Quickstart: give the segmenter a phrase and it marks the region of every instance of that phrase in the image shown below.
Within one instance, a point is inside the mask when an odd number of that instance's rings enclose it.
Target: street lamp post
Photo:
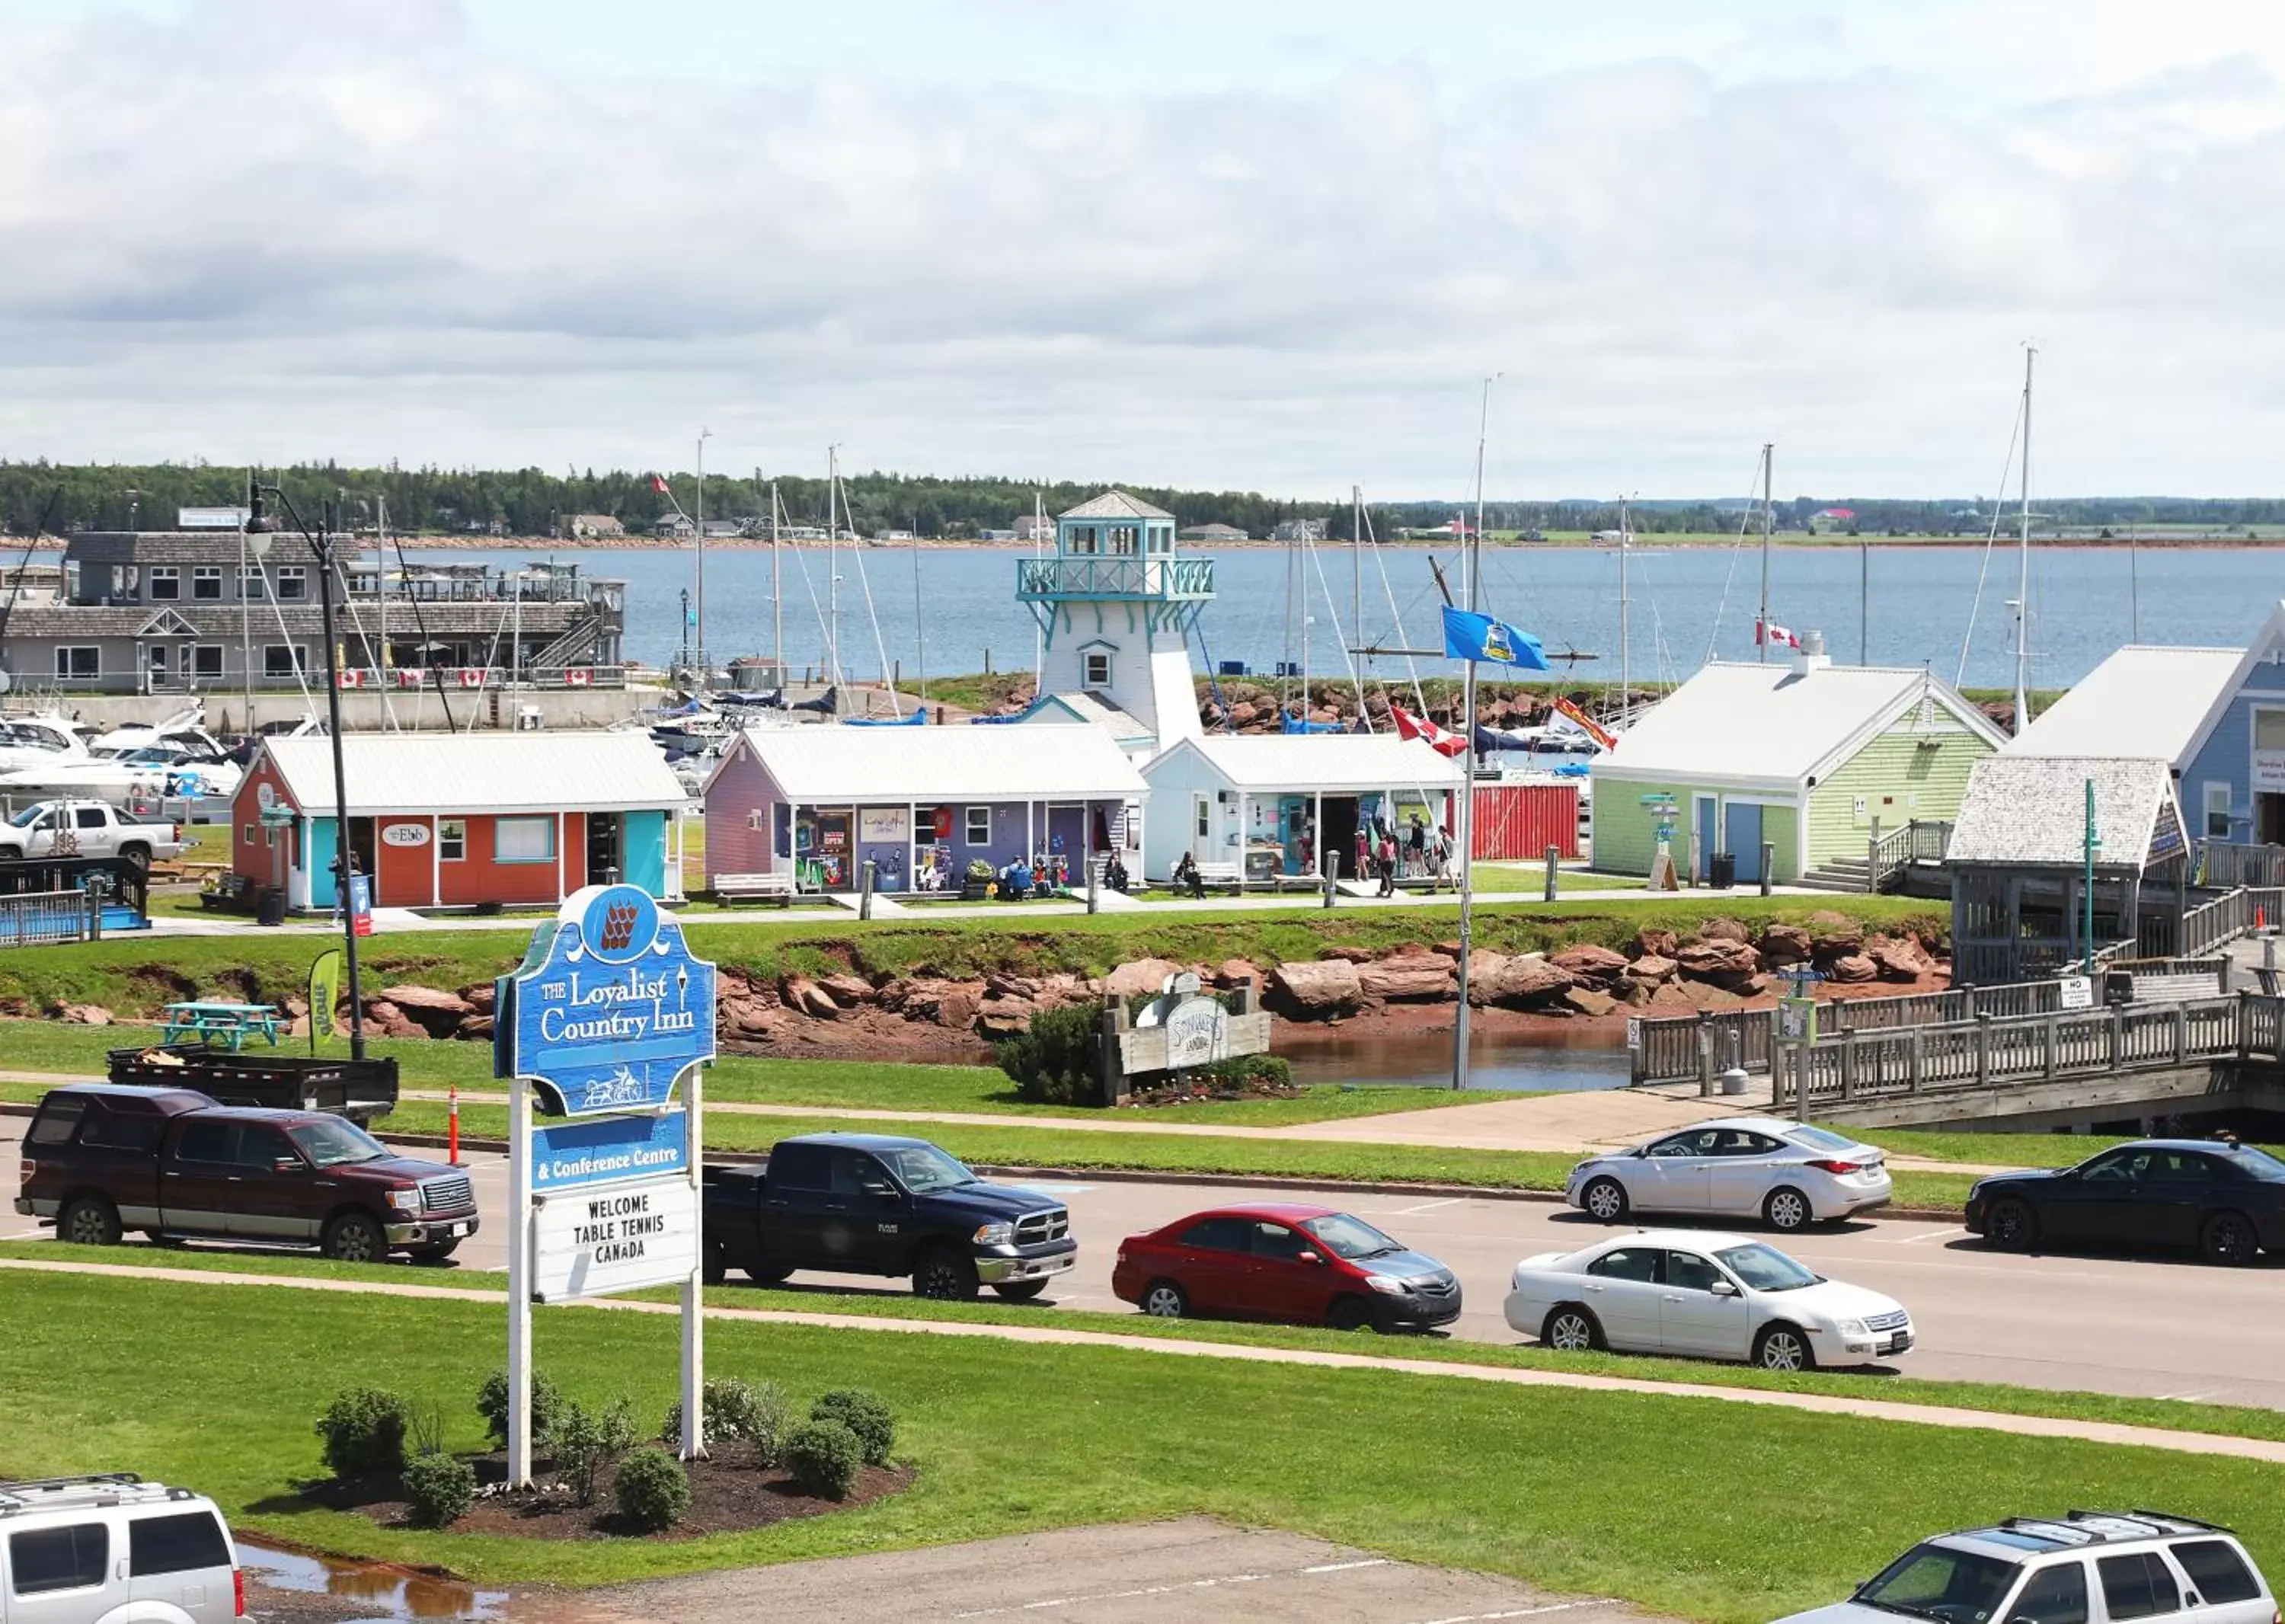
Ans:
[[[320,533],[313,535],[281,486],[264,487],[249,475],[247,534],[268,535],[278,527],[263,512],[263,496],[276,496],[313,553],[318,570],[322,640],[334,792],[336,836],[334,870],[343,923],[352,1059],[365,1059],[358,941],[351,885],[354,864],[349,833],[342,717],[334,623],[332,530],[333,515],[328,503]],[[331,1012],[310,1011],[314,1031],[320,1020],[330,1025]]]

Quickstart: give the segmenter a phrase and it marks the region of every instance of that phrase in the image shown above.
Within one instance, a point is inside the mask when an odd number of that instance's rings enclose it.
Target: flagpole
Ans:
[[[1452,1087],[1456,1091],[1466,1088],[1470,1031],[1469,980],[1472,942],[1473,735],[1477,707],[1477,650],[1473,645],[1464,665],[1461,724],[1462,749],[1457,757],[1463,769],[1458,804],[1454,812],[1460,878],[1457,965],[1457,996],[1452,1067]],[[1471,540],[1469,610],[1480,614],[1480,588],[1481,522]]]

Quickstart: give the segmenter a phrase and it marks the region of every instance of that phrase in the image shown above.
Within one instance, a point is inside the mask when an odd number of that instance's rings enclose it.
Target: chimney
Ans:
[[[1831,666],[1831,661],[1826,652],[1825,638],[1821,631],[1811,630],[1802,632],[1793,663],[1795,674],[1804,674]]]

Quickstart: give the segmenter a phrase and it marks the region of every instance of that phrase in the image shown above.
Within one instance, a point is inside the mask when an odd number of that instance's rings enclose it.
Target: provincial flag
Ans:
[[[1449,757],[1456,757],[1464,753],[1468,742],[1459,735],[1441,728],[1424,718],[1415,718],[1402,708],[1392,704],[1389,710],[1401,738],[1407,740],[1421,739],[1440,753]]]
[[[652,487],[655,492],[664,494],[669,492],[669,485],[663,475],[656,473],[650,476]]]
[[[1772,622],[1756,621],[1756,641],[1758,645],[1784,646],[1798,648],[1800,645],[1797,635],[1790,630]]]
[[[1538,640],[1516,628],[1493,617],[1447,606],[1442,610],[1447,658],[1496,663],[1527,670],[1550,671]]]

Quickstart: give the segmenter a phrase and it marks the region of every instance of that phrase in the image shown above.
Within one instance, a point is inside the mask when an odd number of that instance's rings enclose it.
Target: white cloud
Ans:
[[[837,439],[859,466],[1093,475],[1311,492],[1446,493],[1468,476],[1478,378],[1502,369],[1493,483],[1529,493],[1733,491],[1759,441],[1776,438],[1785,486],[1830,494],[1982,489],[2004,447],[2020,339],[2044,343],[2054,400],[2042,413],[2042,483],[2051,490],[2263,490],[2285,408],[2268,284],[2285,239],[2285,115],[2277,52],[2203,0],[2177,8],[2210,26],[2144,51],[2108,0],[2067,9],[2110,18],[2039,51],[2061,4],[1849,8],[1676,35],[1673,49],[1565,37],[1558,69],[1451,67],[1390,38],[1372,65],[1336,31],[1294,55],[1327,64],[1315,82],[1249,94],[1184,84],[1107,90],[875,72],[860,50],[825,71],[569,73],[507,50],[444,0],[360,0],[312,12],[288,0],[198,0],[179,12],[0,20],[12,91],[0,105],[0,450],[15,456],[650,464],[706,421],[727,460],[804,466]],[[1013,27],[1048,7],[981,5]]]

